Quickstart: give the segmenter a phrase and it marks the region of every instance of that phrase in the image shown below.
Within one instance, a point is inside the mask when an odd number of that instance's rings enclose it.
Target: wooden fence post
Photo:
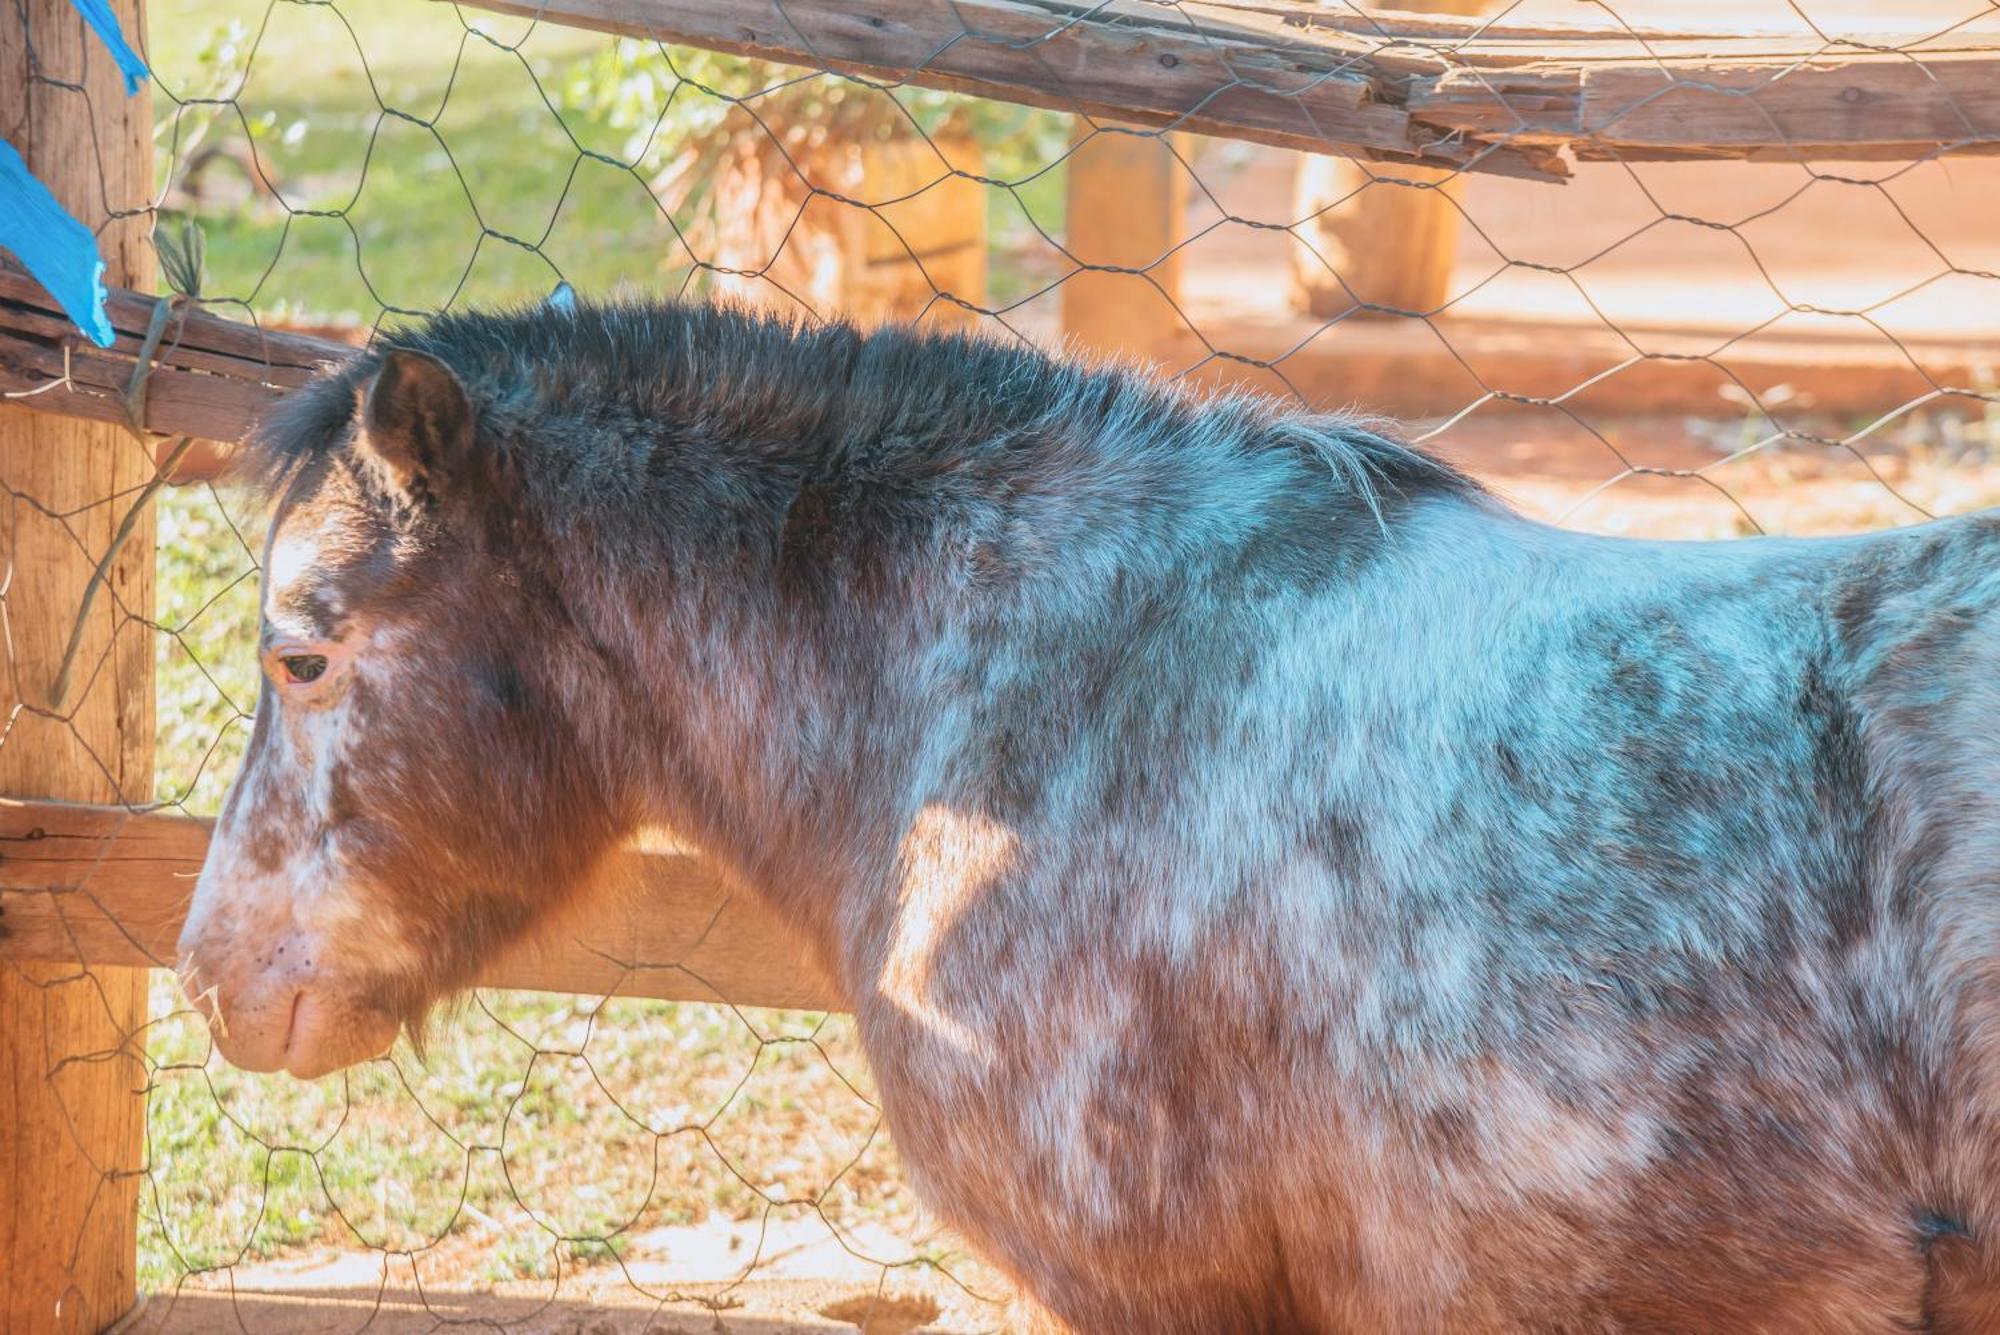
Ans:
[[[1066,247],[1078,263],[1144,270],[1132,273],[1085,270],[1069,277],[1061,287],[1062,329],[1080,348],[1146,358],[1164,338],[1186,328],[1173,303],[1178,297],[1179,256],[1165,254],[1179,240],[1187,201],[1187,175],[1163,132],[1135,134],[1098,130],[1080,121],[1077,131],[1078,142],[1067,163]]]
[[[0,793],[107,802],[143,802],[153,794],[154,677],[152,611],[155,549],[153,523],[142,520],[124,547],[93,607],[66,705],[48,715],[51,688],[94,564],[107,549],[133,489],[153,474],[149,449],[119,428],[0,403],[0,597],[9,648],[0,681],[0,714],[10,726],[0,744]],[[148,973],[143,969],[0,963],[0,1330],[15,1335],[101,1330],[132,1308],[136,1291],[136,1222],[145,1110],[143,1052]],[[16,0],[0,9],[0,132],[73,215],[97,229],[111,213],[146,205],[153,171],[148,90],[128,98],[110,54],[68,0]],[[150,290],[154,273],[144,214],[100,227],[106,282]],[[111,0],[110,8],[135,44],[143,30],[139,0]]]
[[[1363,315],[1429,314],[1448,298],[1461,218],[1454,202],[1462,187],[1461,173],[1393,163],[1363,163],[1344,157],[1307,155],[1300,158],[1295,192],[1298,244],[1293,246],[1294,304],[1316,316],[1329,319],[1362,303],[1387,310],[1361,309]],[[1397,10],[1474,15],[1488,7],[1490,0],[1395,0]],[[1419,183],[1430,188],[1389,184],[1398,180]]]

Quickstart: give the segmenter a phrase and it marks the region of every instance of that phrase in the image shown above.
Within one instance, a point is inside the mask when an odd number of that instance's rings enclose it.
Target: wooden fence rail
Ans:
[[[478,981],[483,986],[816,1009],[840,1009],[836,993],[784,927],[753,900],[730,893],[707,862],[686,852],[633,850],[607,871],[602,888],[534,943],[493,964]],[[210,822],[162,813],[134,814],[120,807],[0,799],[0,961],[76,964],[98,967],[173,967],[179,932],[209,840]]]
[[[1521,25],[1448,15],[1363,12],[1349,6],[1138,0],[655,0],[464,0],[474,8],[751,56],[878,81],[938,88],[1141,126],[1165,127],[1292,148],[1552,179],[1567,175],[1563,152],[1578,158],[1904,159],[1939,152],[2000,152],[2000,34],[1963,28],[1940,34],[1868,32],[1864,41],[1794,34],[1652,30],[1622,24],[1611,6],[1590,6],[1587,22]]]
[[[153,432],[230,443],[241,440],[271,403],[309,378],[319,365],[353,355],[352,346],[332,340],[266,330],[201,309],[171,318],[155,354],[145,393],[145,428]],[[103,422],[126,423],[127,394],[158,299],[117,287],[109,288],[107,307],[116,338],[111,348],[98,349],[78,332],[50,295],[12,263],[0,257],[0,388],[15,404],[35,410]]]

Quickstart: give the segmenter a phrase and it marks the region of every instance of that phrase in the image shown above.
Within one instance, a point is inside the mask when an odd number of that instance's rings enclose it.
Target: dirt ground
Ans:
[[[1779,319],[1786,331],[1870,339],[1993,338],[2000,324],[1990,273],[2000,266],[2000,238],[1985,222],[2000,205],[2000,159],[1950,157],[1920,163],[1581,163],[1566,185],[1473,174],[1457,190],[1462,217],[1447,314],[1458,319],[1549,320],[1643,331],[1692,327],[1742,332]],[[1267,278],[1284,270],[1291,245],[1287,234],[1224,222],[1227,217],[1264,220],[1292,217],[1290,161],[1279,151],[1205,149],[1197,156],[1180,281],[1189,321],[1289,318],[1284,289]],[[1879,329],[1841,312],[1869,308]]]
[[[861,1329],[873,1335],[964,1335],[1007,1328],[1009,1291],[1002,1278],[975,1262],[958,1260],[947,1269],[882,1267],[856,1253],[907,1254],[907,1240],[864,1232],[839,1242],[814,1222],[735,1223],[717,1220],[707,1225],[661,1229],[631,1240],[625,1263],[573,1269],[551,1280],[483,1284],[435,1278],[451,1271],[455,1258],[427,1255],[418,1263],[371,1253],[312,1252],[275,1262],[237,1267],[233,1275],[192,1280],[177,1293],[152,1294],[118,1329],[120,1335],[199,1335],[229,1328],[273,1335],[312,1335],[362,1329],[396,1335],[470,1323],[534,1335],[692,1335],[696,1332],[772,1335]],[[738,1280],[755,1257],[754,1278]]]
[[[961,1307],[986,1309],[955,1311],[919,1286],[893,1286],[882,1291],[819,1281],[750,1281],[732,1292],[726,1306],[711,1314],[696,1306],[656,1302],[623,1285],[599,1292],[577,1287],[569,1297],[509,1297],[501,1294],[419,1290],[393,1286],[359,1289],[218,1292],[188,1289],[177,1295],[153,1295],[117,1332],[199,1333],[239,1329],[259,1335],[320,1335],[330,1331],[365,1330],[393,1335],[467,1325],[503,1329],[525,1335],[693,1335],[697,1332],[724,1332],[730,1335],[805,1335],[809,1332],[866,1330],[873,1335],[955,1335],[1006,1328],[1004,1309],[962,1301]]]
[[[1983,415],[1915,415],[1893,431],[1843,442],[1841,425],[1803,417],[1797,428],[1819,439],[1769,441],[1768,424],[1756,419],[1722,420],[1654,417],[1576,422],[1556,413],[1525,410],[1515,416],[1457,423],[1424,443],[1477,475],[1519,511],[1548,523],[1610,535],[1678,539],[1711,539],[1756,535],[1818,536],[1896,527],[2000,504],[2000,430]]]

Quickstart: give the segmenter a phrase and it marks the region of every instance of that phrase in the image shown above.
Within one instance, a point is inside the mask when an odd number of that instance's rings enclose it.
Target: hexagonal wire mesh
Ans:
[[[1999,169],[1975,152],[1998,139],[1995,108],[1936,81],[1964,133],[1867,163],[1773,150],[1764,162],[1643,161],[1607,138],[1563,187],[1480,171],[1507,129],[1455,168],[1352,162],[1080,114],[979,101],[922,87],[923,64],[870,78],[395,0],[166,0],[152,7],[145,48],[156,77],[156,197],[119,207],[202,257],[176,284],[207,308],[352,341],[446,308],[537,299],[562,280],[583,292],[721,293],[819,318],[973,324],[1000,337],[1140,358],[1170,377],[1248,384],[1309,403],[1385,410],[1533,514],[1608,531],[1682,537],[1855,530],[1969,509],[2000,497],[1992,357],[2000,342]],[[162,1295],[141,1321],[197,1329],[225,1308],[247,1329],[281,1319],[243,1291],[290,1286],[344,1294],[282,1317],[296,1328],[458,1318],[549,1326],[577,1295],[653,1318],[735,1305],[901,1327],[993,1325],[1000,1286],[929,1220],[899,1176],[845,1018],[629,999],[482,992],[418,1060],[408,1049],[311,1087],[226,1069],[161,972],[149,1022],[109,1051],[51,1062],[123,1057],[146,1074],[146,1139],[141,1182],[141,1286]],[[258,515],[211,480],[199,449],[162,462],[172,484],[155,496],[124,484],[88,508],[99,517],[151,502],[158,510],[157,609],[147,617],[104,595],[115,633],[77,670],[75,699],[105,688],[111,644],[128,628],[154,640],[158,681],[157,788],[119,793],[132,808],[213,813],[243,746],[254,698]],[[1590,5],[1592,23],[1646,57],[1678,24],[1766,34],[1800,57],[1743,87],[1658,58],[1663,89],[1756,104],[1818,58],[1871,51],[1921,70],[2000,28],[1992,3],[1878,6],[1792,0],[1705,5],[1628,0]],[[1477,23],[1439,36],[1344,5],[1328,9],[1377,53],[1414,52],[1446,66],[1482,25],[1558,29],[1576,6],[1482,5]],[[1018,53],[1071,27],[1115,20],[1102,6],[1049,6],[1045,32],[1001,37],[964,21],[936,52],[991,42]],[[75,517],[6,482],[10,501],[64,527]],[[51,92],[89,97],[57,72],[36,72]],[[17,603],[34,571],[14,567],[7,597]],[[105,539],[67,530],[94,562]],[[783,3],[741,7],[789,23]]]

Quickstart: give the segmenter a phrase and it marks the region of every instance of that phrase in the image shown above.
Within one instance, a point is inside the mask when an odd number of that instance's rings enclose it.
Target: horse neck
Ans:
[[[996,724],[1037,729],[1033,716],[1079,690],[1078,675],[1114,671],[1121,636],[1196,632],[1164,611],[1281,534],[1290,560],[1322,569],[1330,580],[1380,540],[1377,514],[1302,454],[1285,450],[1087,449],[1070,441],[1041,454],[998,450],[975,482],[956,469],[902,487],[898,523],[872,530],[840,509],[805,524],[806,491],[779,513],[729,500],[769,489],[716,486],[717,503],[681,510],[705,530],[699,543],[661,524],[665,548],[570,563],[571,599],[609,655],[620,694],[603,715],[601,745],[637,783],[637,807],[708,853],[830,952],[896,898],[895,871],[926,819],[1008,809],[1012,794],[1047,777],[991,743]]]
[[[612,683],[590,707],[593,744],[623,780],[637,819],[672,829],[812,937],[829,942],[842,914],[882,864],[911,800],[949,760],[954,741],[949,721],[924,679],[942,647],[919,608],[888,605],[829,629],[824,612],[802,612],[771,595],[769,579],[746,574],[732,555],[696,572],[679,565],[666,575],[633,566],[590,578],[582,616]]]

